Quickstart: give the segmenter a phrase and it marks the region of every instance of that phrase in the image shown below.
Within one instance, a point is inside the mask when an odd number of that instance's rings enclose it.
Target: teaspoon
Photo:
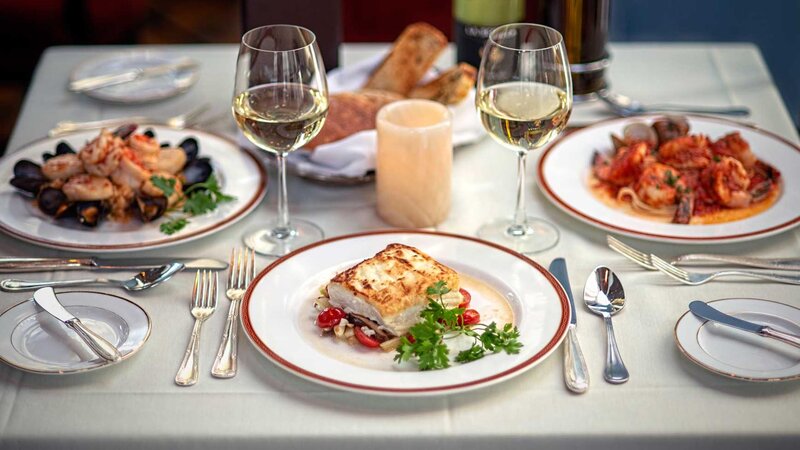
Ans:
[[[604,377],[607,382],[614,384],[619,384],[628,381],[629,374],[619,353],[614,333],[611,316],[624,308],[625,296],[622,284],[615,274],[607,267],[599,266],[591,273],[586,282],[584,292],[584,301],[588,308],[594,313],[602,316],[606,325],[607,339],[607,355],[604,373]]]
[[[129,279],[121,280],[102,278],[81,279],[75,280],[45,281],[30,281],[11,279],[6,279],[0,282],[0,289],[11,292],[39,289],[45,287],[62,287],[84,285],[107,285],[120,287],[128,291],[141,291],[155,286],[167,280],[177,273],[184,269],[184,264],[177,262],[142,271]]]

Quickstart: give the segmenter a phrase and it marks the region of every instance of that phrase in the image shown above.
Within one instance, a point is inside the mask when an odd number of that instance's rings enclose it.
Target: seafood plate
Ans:
[[[152,128],[137,134],[137,125],[125,125],[114,131],[104,129],[77,152],[68,142],[60,141],[52,153],[44,152],[41,164],[27,159],[20,159],[14,166],[14,176],[9,183],[22,193],[32,197],[39,210],[55,219],[75,218],[85,227],[95,227],[105,218],[116,221],[126,222],[134,218],[146,223],[160,218],[168,209],[173,208],[182,200],[184,190],[194,185],[207,181],[214,171],[209,158],[199,156],[199,145],[196,137],[187,137],[173,147],[169,142],[159,143]],[[168,195],[154,183],[157,179],[166,180],[173,189]]]
[[[696,115],[673,117],[661,115],[642,115],[635,117],[606,120],[569,133],[545,148],[537,164],[538,186],[547,199],[564,212],[583,222],[610,232],[651,241],[690,244],[718,244],[754,240],[783,232],[800,224],[800,145],[763,129],[720,118]]]
[[[657,119],[650,125],[643,122],[635,122],[625,126],[621,137],[611,133],[611,139],[614,149],[610,152],[596,151],[592,158],[592,170],[588,182],[590,188],[597,198],[609,205],[654,220],[667,221],[678,224],[708,224],[740,220],[762,212],[773,204],[781,192],[781,174],[777,168],[759,159],[739,131],[733,131],[715,140],[704,134],[690,134],[689,120],[680,116],[666,116]]]
[[[83,131],[57,138],[43,138],[14,149],[0,161],[0,193],[0,232],[34,244],[75,252],[112,253],[153,249],[191,241],[217,232],[239,221],[252,211],[265,196],[267,181],[266,171],[259,158],[227,137],[197,129],[177,130],[158,124],[101,131]]]

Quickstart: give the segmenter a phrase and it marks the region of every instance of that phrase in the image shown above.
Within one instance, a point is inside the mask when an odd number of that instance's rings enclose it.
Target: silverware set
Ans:
[[[748,277],[789,284],[800,285],[800,276],[767,272],[740,270],[723,270],[711,272],[700,272],[690,271],[680,268],[677,264],[683,264],[701,262],[710,262],[777,270],[800,270],[800,260],[792,258],[766,259],[726,255],[704,254],[688,254],[679,256],[670,262],[655,255],[638,250],[609,235],[607,239],[609,247],[630,260],[649,270],[659,271],[682,283],[689,285],[700,285],[720,277]]]
[[[255,256],[254,251],[241,249],[231,251],[225,294],[230,301],[229,309],[221,342],[211,370],[212,376],[225,379],[234,377],[237,373],[238,333],[238,320],[241,302],[247,288],[256,275]],[[218,273],[204,270],[197,270],[192,293],[191,314],[195,321],[186,351],[175,378],[175,383],[181,386],[190,386],[197,383],[199,374],[200,337],[202,325],[216,310],[218,293]]]

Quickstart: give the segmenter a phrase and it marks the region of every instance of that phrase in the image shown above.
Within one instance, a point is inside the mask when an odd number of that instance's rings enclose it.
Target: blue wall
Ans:
[[[610,37],[612,41],[708,41],[753,42],[759,47],[796,125],[800,124],[800,0],[611,0]]]

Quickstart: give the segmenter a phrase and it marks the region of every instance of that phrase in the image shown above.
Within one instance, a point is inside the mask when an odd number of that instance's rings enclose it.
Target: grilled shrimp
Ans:
[[[98,137],[89,143],[79,152],[79,156],[84,165],[85,170],[90,174],[102,177],[106,177],[116,170],[122,155],[121,151],[124,145],[122,140],[107,130],[103,129]]]
[[[732,208],[742,208],[748,206],[752,199],[752,194],[748,191],[750,179],[746,170],[740,161],[732,157],[723,156],[720,161],[715,163],[708,168],[708,181],[712,192],[719,202],[725,206]]]
[[[677,169],[671,167],[660,163],[653,163],[645,168],[642,172],[634,186],[634,189],[639,198],[645,203],[656,208],[675,204],[677,195],[676,189],[680,174]]]
[[[156,170],[160,151],[160,145],[156,139],[143,134],[132,134],[128,140],[128,146],[134,152],[135,157],[142,166],[149,170]]]
[[[114,186],[107,178],[86,174],[80,174],[70,178],[62,187],[62,190],[70,201],[86,201],[105,200],[110,198],[114,193]]]
[[[609,160],[597,154],[595,155],[594,168],[595,175],[600,179],[614,184],[620,186],[625,186],[637,180],[645,163],[648,153],[649,146],[643,142],[637,142],[627,147],[623,147],[618,150],[614,157]]]
[[[138,191],[144,182],[150,178],[151,172],[138,163],[132,158],[127,155],[122,157],[116,170],[111,174],[111,178],[115,184],[127,186],[134,191]]]
[[[707,167],[711,162],[712,156],[708,138],[703,135],[689,135],[676,138],[661,144],[658,150],[658,158],[659,162],[681,169],[701,169]]]
[[[742,138],[739,132],[733,132],[723,137],[711,144],[711,149],[714,155],[720,156],[730,156],[740,161],[745,168],[749,170],[755,166],[758,160],[750,148],[749,143]]]
[[[166,148],[161,150],[158,156],[156,167],[154,170],[161,172],[166,172],[171,174],[175,174],[182,170],[188,160],[185,151],[180,148]]]
[[[71,153],[54,156],[43,163],[41,171],[49,180],[66,179],[84,172],[84,168],[83,163],[77,154]]]

